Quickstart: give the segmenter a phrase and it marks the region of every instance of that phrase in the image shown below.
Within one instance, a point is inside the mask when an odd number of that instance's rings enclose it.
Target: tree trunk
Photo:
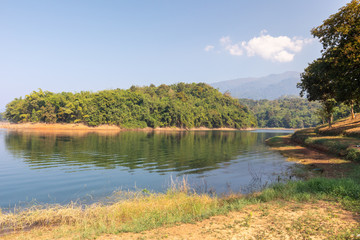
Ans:
[[[332,127],[333,116],[331,114],[328,119],[329,128],[333,128]]]
[[[355,118],[354,108],[354,104],[352,101],[350,105],[351,109],[351,120],[354,120]]]

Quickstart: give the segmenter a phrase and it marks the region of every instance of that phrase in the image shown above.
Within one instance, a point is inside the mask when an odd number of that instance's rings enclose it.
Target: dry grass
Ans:
[[[349,136],[360,137],[360,115],[359,115],[354,119],[346,118],[335,122],[332,126],[332,128],[329,128],[328,125],[324,125],[318,128],[318,133],[324,135],[344,135]]]
[[[240,212],[232,212],[225,216],[215,216],[203,221],[192,224],[183,224],[176,226],[156,229],[139,233],[125,233],[117,235],[106,234],[98,238],[100,240],[137,239],[328,239],[338,235],[341,240],[341,236],[345,237],[347,233],[358,226],[359,219],[350,212],[342,210],[338,204],[320,201],[315,203],[310,202],[306,203],[288,202],[271,202],[247,206]]]
[[[131,231],[137,232],[168,224],[189,220],[193,220],[198,216],[202,216],[210,213],[212,209],[217,208],[218,202],[216,198],[212,198],[206,195],[187,194],[186,192],[170,192],[166,194],[151,194],[149,195],[140,193],[130,200],[125,200],[109,205],[94,204],[87,206],[78,206],[74,204],[66,206],[50,206],[44,209],[38,209],[34,208],[14,213],[0,214],[0,224],[2,233],[12,233],[1,237],[4,239],[12,239],[23,235],[25,230],[32,230],[26,234],[29,239],[39,239],[38,235],[43,233],[46,228],[46,238],[52,239],[61,237],[70,238],[93,238],[104,233],[114,233]],[[19,232],[22,234],[15,234]]]
[[[5,240],[14,239],[98,239],[102,240],[131,239],[328,239],[335,236],[350,236],[359,226],[359,216],[350,211],[343,210],[341,204],[333,202],[321,201],[307,201],[303,202],[287,200],[272,200],[268,202],[243,205],[242,211],[219,211],[217,210],[230,207],[224,203],[239,201],[240,197],[221,200],[203,195],[196,195],[183,192],[174,192],[170,191],[166,194],[145,196],[141,194],[133,199],[115,203],[107,206],[97,204],[89,206],[83,209],[78,206],[53,207],[46,209],[35,209],[15,214],[4,214],[0,216],[2,223],[15,223],[20,230],[20,225],[37,224],[29,231],[20,231],[1,236],[0,238]]]

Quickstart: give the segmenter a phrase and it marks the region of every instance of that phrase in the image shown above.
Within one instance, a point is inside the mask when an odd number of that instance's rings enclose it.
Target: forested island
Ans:
[[[35,91],[23,98],[18,98],[6,105],[5,118],[14,123],[25,123],[29,122],[36,123],[81,123],[91,126],[97,126],[103,124],[116,125],[122,128],[170,127],[187,128],[201,127],[214,128],[235,128],[239,129],[253,127],[257,125],[256,119],[246,106],[242,105],[228,94],[224,94],[204,83],[191,84],[179,83],[178,84],[168,85],[163,84],[157,87],[153,85],[142,87],[132,86],[129,90],[118,89],[95,92],[84,91],[77,93],[66,92],[56,93],[41,90]]]

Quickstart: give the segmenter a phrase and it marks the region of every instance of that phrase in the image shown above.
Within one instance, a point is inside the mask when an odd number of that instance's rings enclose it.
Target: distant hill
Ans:
[[[233,97],[240,98],[245,98],[257,100],[262,99],[266,99],[273,100],[285,96],[289,96],[293,95],[298,96],[300,91],[296,86],[297,83],[300,82],[300,73],[291,71],[280,74],[273,74],[268,76],[256,78],[241,78],[237,79],[218,82],[210,84],[212,86],[219,89],[223,93],[229,91]]]

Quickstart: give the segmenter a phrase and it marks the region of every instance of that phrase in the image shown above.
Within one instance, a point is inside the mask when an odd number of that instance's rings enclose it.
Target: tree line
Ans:
[[[41,90],[35,91],[23,98],[16,98],[6,106],[5,117],[10,121],[16,123],[33,122],[56,123],[83,123],[90,126],[97,126],[103,124],[117,125],[123,128],[166,127],[174,127],[187,128],[198,127],[219,128],[223,127],[238,128],[256,127],[257,122],[246,106],[241,105],[238,101],[227,94],[223,94],[205,83],[192,84],[178,83],[179,84],[167,85],[163,84],[157,87],[153,85],[143,87],[133,86],[129,90],[118,89],[95,92],[84,91],[77,93],[66,92],[56,93]]]
[[[297,97],[286,97],[273,100],[262,99],[262,100],[243,99],[239,99],[239,103],[246,105],[254,114],[257,119],[259,127],[266,128],[301,128],[314,127],[320,124],[324,124],[327,120],[324,111],[320,102],[316,101],[311,102],[306,99]],[[334,121],[348,116],[350,113],[350,108],[344,104],[340,104],[334,108]]]
[[[320,108],[320,104],[317,102],[310,102],[306,99],[296,97],[294,98],[281,98],[273,100],[268,100],[264,99],[260,100],[242,99],[239,100],[241,104],[247,105],[252,112],[253,112],[257,119],[259,127],[272,128],[276,127],[283,128],[296,128],[313,127],[319,124],[320,122],[319,116],[317,114]]]
[[[353,0],[323,22],[323,24],[311,30],[312,35],[318,38],[323,45],[322,56],[311,63],[304,71],[301,76],[301,82],[297,85],[301,90],[301,95],[306,96],[309,101],[320,101],[323,107],[323,114],[327,117],[330,128],[333,118],[334,108],[341,103],[350,107],[351,119],[355,118],[354,106],[359,104],[360,100],[360,5],[360,0]]]

